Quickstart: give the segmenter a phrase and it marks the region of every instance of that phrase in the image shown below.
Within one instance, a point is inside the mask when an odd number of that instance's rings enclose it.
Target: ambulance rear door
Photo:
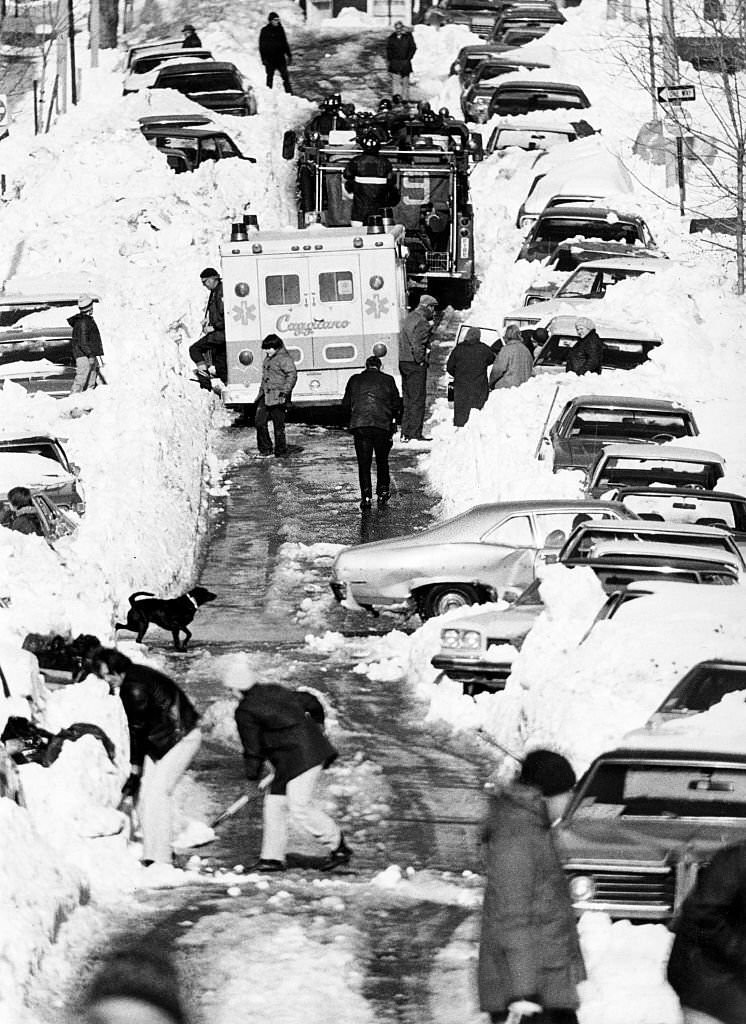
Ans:
[[[313,323],[313,352],[315,369],[326,371],[346,371],[327,383],[343,394],[349,371],[363,368],[366,356],[364,340],[360,272],[360,256],[356,250],[316,252],[309,259],[310,293],[310,306]]]
[[[295,362],[299,371],[313,369],[312,312],[310,306],[310,290],[308,261],[305,255],[278,254],[258,257],[258,266],[260,298],[259,311],[261,337],[274,333],[280,336]]]

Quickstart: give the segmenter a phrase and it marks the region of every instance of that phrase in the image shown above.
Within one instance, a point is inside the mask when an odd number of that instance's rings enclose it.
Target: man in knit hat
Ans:
[[[93,298],[87,294],[82,294],[78,301],[79,312],[67,320],[72,328],[72,353],[76,369],[71,393],[78,393],[97,386],[98,382],[105,383],[100,366],[100,360],[103,355],[102,341],[98,327],[93,317]]]
[[[186,23],[183,27],[184,38],[182,44],[182,48],[201,48],[202,45],[201,40],[192,24]]]
[[[285,32],[277,12],[271,12],[268,16],[268,23],[261,30],[259,36],[259,53],[266,72],[266,84],[271,89],[276,70],[280,74],[286,93],[292,93],[287,66],[292,60],[291,53]]]
[[[578,317],[575,322],[575,328],[578,340],[568,352],[566,365],[567,371],[582,375],[589,373],[601,373],[603,365],[603,343],[596,331],[594,322],[588,318]]]
[[[190,358],[196,365],[195,372],[201,387],[206,390],[213,390],[213,381],[216,377],[225,382],[226,372],[226,345],[223,285],[218,271],[212,267],[207,267],[202,270],[200,277],[202,283],[209,293],[203,320],[203,334],[189,349]]]
[[[264,763],[268,761],[272,770],[272,778],[263,802],[263,837],[260,858],[252,869],[265,873],[285,871],[289,820],[328,848],[329,852],[321,870],[331,870],[348,862],[352,854],[338,826],[314,801],[315,790],[321,774],[338,756],[323,729],[325,715],[320,701],[309,691],[292,689],[276,684],[260,682],[244,654],[234,656],[222,681],[240,699],[235,712],[235,718],[244,753],[246,776],[257,787]]]
[[[487,878],[484,899],[478,973],[480,1005],[495,1024],[511,1020],[539,1021],[543,1024],[577,1024],[576,1011],[579,1003],[576,985],[586,977],[567,882],[551,833],[551,822],[563,812],[577,778],[565,757],[551,750],[536,750],[525,756],[518,779],[494,793],[483,837],[486,846]]]
[[[401,328],[399,348],[399,365],[402,381],[403,403],[403,415],[401,425],[401,441],[406,442],[413,439],[427,441],[432,439],[423,436],[423,425],[425,416],[427,372],[433,327],[433,322],[438,304],[436,299],[431,295],[423,294],[416,309],[410,311]]]

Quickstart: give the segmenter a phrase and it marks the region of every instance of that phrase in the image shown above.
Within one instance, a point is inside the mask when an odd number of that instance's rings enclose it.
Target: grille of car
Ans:
[[[675,885],[675,876],[671,867],[656,871],[647,872],[623,871],[584,871],[575,869],[568,872],[568,879],[580,876],[592,877],[595,890],[592,899],[587,902],[592,905],[601,903],[633,905],[671,909],[674,903]]]

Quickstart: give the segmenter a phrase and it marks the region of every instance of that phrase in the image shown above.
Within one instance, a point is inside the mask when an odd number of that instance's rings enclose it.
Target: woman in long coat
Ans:
[[[480,1007],[490,1014],[493,1024],[502,1024],[511,1013],[535,1024],[576,1024],[577,984],[586,977],[565,875],[550,830],[550,815],[560,812],[576,780],[572,768],[563,756],[551,751],[538,750],[526,755],[519,779],[493,796],[484,836],[487,848],[487,882],[484,900],[478,974]]]

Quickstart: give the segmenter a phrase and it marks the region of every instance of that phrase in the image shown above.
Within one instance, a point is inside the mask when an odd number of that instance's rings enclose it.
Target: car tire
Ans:
[[[481,596],[474,585],[457,583],[432,586],[418,595],[418,610],[421,618],[425,620],[445,613],[456,608],[467,607],[479,602]]]

